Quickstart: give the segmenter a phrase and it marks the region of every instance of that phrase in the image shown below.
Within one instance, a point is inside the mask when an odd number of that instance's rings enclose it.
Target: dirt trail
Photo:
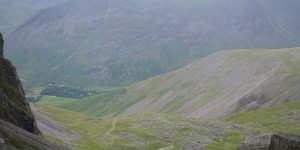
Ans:
[[[109,135],[111,131],[112,132],[114,130],[116,122],[118,121],[116,120],[115,119],[112,123],[112,128],[108,131],[107,131],[106,135]]]

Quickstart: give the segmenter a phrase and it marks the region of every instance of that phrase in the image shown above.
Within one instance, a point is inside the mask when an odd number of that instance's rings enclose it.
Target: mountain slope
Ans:
[[[8,0],[0,0],[0,15],[1,13],[0,20],[0,30],[4,35],[8,35],[9,33],[13,31],[20,25],[31,18],[38,10],[48,8],[57,4],[65,0],[12,0],[14,1]]]
[[[126,93],[107,101],[102,95],[85,100],[67,104],[61,107],[68,109],[82,112],[98,116],[109,115],[102,109],[91,111],[85,111],[100,105],[104,107],[107,111],[114,110],[118,107],[117,111],[109,114],[126,114],[152,112],[175,113],[182,114],[198,118],[217,118],[228,114],[258,109],[300,99],[299,88],[300,90],[300,74],[299,70],[300,58],[300,48],[294,48],[290,49],[278,49],[236,50],[219,52],[192,63],[182,68],[132,85],[128,87]]]
[[[52,81],[65,82],[73,84],[126,85],[178,68],[191,62],[196,59],[207,55],[213,52],[228,49],[251,48],[271,48],[294,47],[299,46],[300,36],[300,22],[298,18],[300,2],[296,1],[266,0],[229,0],[225,2],[221,0],[191,0],[187,1],[173,0],[153,0],[149,1],[131,0],[90,0],[86,1],[74,0],[40,12],[20,27],[8,37],[8,49],[12,50],[7,54],[14,62],[20,71],[22,76],[34,81]]]
[[[213,138],[218,137],[222,137],[223,132],[227,126],[223,124],[212,121],[205,121],[168,114],[141,114],[129,115],[125,117],[104,118],[102,119],[84,115],[80,113],[57,108],[50,106],[37,104],[35,107],[41,111],[34,111],[35,114],[41,114],[53,119],[70,131],[74,133],[74,131],[81,134],[81,139],[70,140],[68,145],[74,145],[76,148],[84,150],[105,149],[124,149],[137,150],[141,149],[150,150],[163,148],[168,149],[201,149],[205,147],[205,145],[211,143]],[[65,142],[67,141],[63,138],[59,138],[60,141]],[[52,138],[57,139],[57,137],[49,135]],[[41,130],[43,132],[42,127]]]

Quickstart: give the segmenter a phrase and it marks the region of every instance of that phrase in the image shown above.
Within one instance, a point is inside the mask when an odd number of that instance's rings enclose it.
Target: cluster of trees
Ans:
[[[36,102],[40,101],[41,96],[26,96],[26,100],[30,102]]]
[[[46,95],[62,97],[75,98],[79,98],[79,99],[90,96],[97,93],[95,92],[97,91],[87,91],[80,89],[69,87],[50,86],[49,86],[41,92],[41,95]]]

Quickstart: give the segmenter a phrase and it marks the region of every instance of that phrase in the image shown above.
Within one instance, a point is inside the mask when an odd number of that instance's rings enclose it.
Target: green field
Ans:
[[[91,87],[87,87],[83,89],[85,90],[89,90],[99,92],[106,92],[120,89],[121,88],[123,87],[112,87],[98,86],[93,86]]]
[[[36,103],[39,104],[44,104],[56,106],[63,105],[71,102],[78,101],[81,99],[69,98],[62,97],[48,96],[43,96],[41,97],[39,102]]]
[[[47,87],[41,86],[38,86],[34,87],[31,89],[34,95],[41,95],[41,92]]]
[[[116,90],[103,94],[96,95],[82,99],[81,101],[77,101],[63,105],[59,106],[62,108],[70,110],[75,111],[81,112],[88,115],[101,117],[103,116],[112,115],[110,116],[119,114],[127,108],[130,101],[124,102],[119,98],[125,95],[127,90],[125,89],[118,89],[120,90]]]

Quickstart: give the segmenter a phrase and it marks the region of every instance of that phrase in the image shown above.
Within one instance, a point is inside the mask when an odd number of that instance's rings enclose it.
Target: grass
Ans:
[[[97,116],[99,117],[108,115],[112,115],[117,114],[126,108],[127,108],[125,102],[121,101],[120,97],[126,93],[126,89],[119,89],[121,90],[116,90],[103,94],[96,95],[82,99],[82,100],[69,103],[65,105],[61,105],[60,107],[70,110],[75,111],[81,112],[88,115]]]
[[[245,137],[237,131],[233,130],[230,129],[230,130],[225,131],[222,137],[218,137],[214,138],[212,143],[206,147],[206,149],[213,150],[236,150],[242,143],[245,139]]]
[[[41,95],[41,92],[47,87],[41,86],[36,86],[38,87],[33,87],[32,90],[33,94],[36,95]]]
[[[15,148],[20,149],[28,149],[35,150],[39,150],[41,149],[36,146],[28,143],[27,143],[23,141],[17,140],[19,139],[11,138],[9,139],[9,143],[13,145]]]
[[[212,139],[212,135],[208,132],[203,131],[219,131],[221,127],[213,125],[213,122],[201,122],[194,119],[168,114],[154,114],[150,113],[146,114],[139,114],[120,117],[108,118],[98,118],[87,116],[81,113],[70,111],[47,105],[35,104],[37,107],[42,109],[46,115],[63,125],[64,125],[67,130],[72,130],[78,132],[82,137],[82,139],[73,141],[70,142],[77,145],[79,149],[89,150],[90,149],[150,149],[168,148],[171,149],[181,149],[185,147],[191,147],[197,143],[207,140]]]
[[[231,115],[229,115],[226,119],[229,123],[242,124],[257,129],[258,131],[265,132],[282,132],[289,133],[300,134],[300,101],[296,102],[293,102],[280,105],[269,108],[259,110],[251,112],[247,112]]]
[[[230,115],[222,119],[229,124],[238,124],[242,125],[246,127],[245,129],[233,130],[229,129],[224,132],[224,136],[221,138],[215,138],[211,144],[207,146],[207,149],[213,149],[218,150],[225,149],[223,150],[232,149],[236,149],[242,144],[245,139],[245,135],[249,134],[249,133],[254,135],[258,134],[267,133],[275,133],[279,132],[296,134],[300,135],[300,101],[292,102],[272,107],[254,111],[235,114]]]
[[[79,101],[80,101],[80,99],[70,98],[61,97],[49,96],[43,96],[41,97],[39,102],[36,103],[39,104],[44,104],[56,106],[64,105],[72,102]]]
[[[121,88],[123,87],[112,87],[98,86],[91,86],[93,87],[88,87],[83,90],[90,90],[98,92],[106,92],[120,89]]]
[[[214,99],[231,100],[231,95],[237,94],[236,88],[249,88],[245,82],[259,81],[265,71],[264,67],[248,71],[256,75],[250,81],[251,74],[248,81],[248,75],[243,73],[250,68],[253,68],[252,63],[258,61],[266,62],[264,65],[271,70],[268,66],[273,66],[273,59],[280,59],[284,64],[275,71],[273,76],[270,72],[270,78],[264,84],[270,84],[273,79],[279,82],[281,88],[274,88],[275,92],[287,91],[287,95],[280,95],[272,100],[275,101],[282,99],[282,96],[289,97],[293,95],[288,93],[300,83],[298,78],[300,74],[297,64],[299,64],[299,60],[290,55],[299,51],[299,47],[291,49],[278,49],[274,50],[270,49],[246,50],[232,50],[219,53],[226,54],[225,61],[223,65],[218,66],[212,65],[218,62],[217,60],[212,62],[205,59],[197,61],[183,68],[134,84],[126,88],[114,87],[86,87],[86,90],[93,90],[104,93],[83,99],[82,100],[65,104],[61,107],[69,110],[81,112],[88,115],[99,116],[111,116],[118,115],[124,112],[127,113],[133,109],[142,112],[154,112],[191,114],[198,118],[202,114],[196,113],[201,107],[205,106]],[[243,81],[235,82],[237,84],[232,84],[232,82],[239,79],[243,79]],[[287,78],[283,78],[284,74],[292,74]],[[260,83],[259,88],[255,88],[254,91],[264,86]],[[37,94],[41,88],[37,88],[35,90]],[[223,59],[223,55],[220,55],[219,57]],[[234,71],[240,69],[245,71]],[[242,64],[240,68],[237,64]],[[276,79],[281,77],[283,80]],[[134,105],[140,102],[140,105]],[[142,105],[141,103],[146,104],[148,105]],[[217,114],[221,116],[223,114]],[[256,65],[261,66],[261,64]]]
[[[79,101],[82,101],[87,100],[84,102],[91,101],[92,101],[93,104],[90,105],[94,105],[94,101],[92,100],[98,99],[104,96],[95,95],[97,96],[88,97],[83,100],[74,98],[61,97],[49,96],[43,95],[40,99],[40,101],[36,103],[41,104],[45,104],[49,105],[58,106],[65,105],[73,102],[77,102],[81,104],[83,103]],[[104,97],[108,95],[113,95],[108,93],[114,93],[114,94],[122,88],[118,87],[87,87],[86,90],[92,90],[98,92],[106,92],[109,94],[102,94],[105,95]],[[36,86],[31,89],[34,95],[41,95],[41,92],[47,87],[43,86]],[[81,106],[83,105],[79,105],[77,106]]]
[[[65,126],[67,130],[72,130],[81,134],[82,139],[75,141],[70,141],[74,144],[78,145],[78,149],[155,149],[164,148],[176,150],[194,146],[199,142],[204,146],[204,149],[215,150],[220,150],[237,149],[245,140],[248,136],[257,135],[265,133],[274,133],[279,132],[300,134],[300,101],[280,105],[269,108],[248,112],[233,114],[217,120],[202,121],[195,119],[169,114],[159,114],[153,113],[139,114],[109,118],[97,118],[85,115],[81,113],[70,111],[47,105],[35,104],[38,107],[43,109],[47,115]],[[239,129],[231,128],[232,125],[240,125],[244,127]]]

